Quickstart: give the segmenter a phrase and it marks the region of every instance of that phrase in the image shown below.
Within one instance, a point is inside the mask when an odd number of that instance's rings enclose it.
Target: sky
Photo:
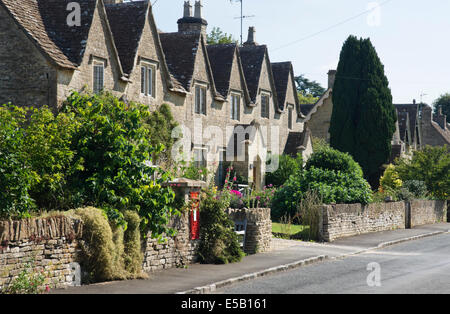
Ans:
[[[256,26],[256,43],[268,45],[271,62],[293,61],[295,75],[303,74],[309,79],[319,82],[324,87],[328,86],[327,71],[337,67],[342,46],[349,35],[371,39],[385,68],[385,73],[389,81],[394,103],[412,103],[412,99],[430,104],[442,94],[450,92],[450,8],[450,1],[446,0],[369,0],[243,0],[244,16],[254,16],[244,20],[244,41],[246,40],[249,26]],[[203,0],[203,16],[208,22],[208,33],[214,27],[218,27],[227,34],[231,34],[236,39],[240,39],[240,2],[227,0]],[[165,32],[177,32],[177,20],[182,17],[184,0],[151,0],[154,5],[153,10],[158,28]]]

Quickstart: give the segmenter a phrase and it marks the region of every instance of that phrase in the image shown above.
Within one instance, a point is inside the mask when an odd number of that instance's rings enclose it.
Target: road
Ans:
[[[445,294],[450,294],[450,233],[440,235],[395,245],[384,249],[376,250],[338,260],[334,260],[320,263],[238,284],[217,291],[215,292],[221,294],[345,294],[349,293],[356,294],[416,294],[420,293]]]

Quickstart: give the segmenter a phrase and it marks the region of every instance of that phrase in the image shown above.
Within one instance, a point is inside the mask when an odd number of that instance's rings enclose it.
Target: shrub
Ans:
[[[202,198],[200,205],[200,226],[202,231],[200,235],[200,242],[198,254],[202,263],[221,264],[231,263],[240,261],[244,255],[240,247],[237,234],[234,231],[234,223],[225,211],[228,207],[229,203],[228,191],[226,189],[224,196],[217,195],[211,191],[207,191]]]
[[[78,124],[73,114],[68,114],[60,113],[56,115],[45,106],[38,109],[30,108],[26,111],[29,116],[28,123],[24,127],[26,134],[23,147],[27,163],[30,167],[36,173],[37,177],[30,189],[30,195],[36,202],[39,209],[68,209],[68,205],[65,200],[67,198],[66,191],[66,185],[68,176],[78,169],[82,169],[82,159],[75,163],[73,161],[75,153],[70,147],[73,134],[78,129]]]
[[[82,208],[72,211],[74,215],[80,218],[83,222],[83,241],[80,242],[81,253],[81,265],[88,272],[89,276],[86,281],[90,282],[107,281],[126,278],[122,257],[121,250],[116,248],[116,243],[119,243],[118,238],[124,237],[117,234],[121,229],[116,229],[116,235],[113,237],[113,232],[107,218],[105,213],[100,209],[91,207],[87,208]]]
[[[24,151],[24,144],[26,136],[23,126],[26,120],[26,113],[25,109],[5,105],[0,107],[0,206],[0,217],[5,218],[21,218],[29,216],[30,212],[36,210],[36,206],[34,200],[29,196],[29,192],[32,186],[37,180],[38,176],[27,162],[27,157]]]
[[[327,170],[338,171],[343,173],[352,174],[359,176],[362,176],[362,170],[360,166],[354,160],[350,155],[331,148],[323,148],[318,151],[313,153],[310,158],[307,162],[305,168],[306,170],[310,170],[312,168],[318,168]]]
[[[446,200],[450,194],[450,149],[448,146],[440,147],[436,147],[426,146],[425,148],[419,151],[415,151],[411,160],[405,159],[401,159],[397,161],[396,168],[401,180],[406,181],[415,180],[424,181],[428,191],[432,197]]]
[[[266,184],[276,186],[274,187],[279,187],[285,183],[289,178],[291,174],[297,173],[301,171],[303,167],[303,159],[301,155],[302,154],[298,154],[296,158],[294,158],[288,155],[282,155],[278,156],[279,160],[279,165],[277,170],[273,172],[266,173]]]
[[[362,175],[361,167],[348,155],[329,149],[319,151],[313,154],[308,162],[305,170],[298,174],[291,176],[284,186],[277,191],[272,202],[272,216],[275,221],[279,220],[282,216],[287,215],[293,217],[296,213],[299,202],[304,198],[307,191],[316,192],[321,200],[326,204],[333,203],[359,203],[366,204],[372,201],[372,193],[369,185]]]
[[[419,199],[423,199],[427,197],[427,192],[428,194],[427,188],[425,182],[416,180],[408,180],[403,183],[403,187],[409,191],[413,194],[415,198]]]
[[[311,191],[307,191],[304,195],[303,199],[299,203],[296,216],[293,218],[296,219],[303,225],[309,226],[308,231],[303,233],[307,236],[305,240],[319,240],[319,225],[320,213],[322,201],[316,192]]]
[[[403,185],[403,183],[399,176],[398,172],[396,171],[395,166],[391,164],[386,169],[383,175],[380,179],[380,191],[384,191],[394,193],[400,189]]]
[[[143,254],[141,248],[140,223],[141,219],[137,213],[132,211],[126,211],[124,214],[124,218],[127,223],[127,228],[124,233],[124,258],[125,268],[129,275],[129,277],[136,278],[146,277],[142,270]]]

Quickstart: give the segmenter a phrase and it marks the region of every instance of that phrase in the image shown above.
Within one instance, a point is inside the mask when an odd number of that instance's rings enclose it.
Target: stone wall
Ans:
[[[321,216],[319,228],[320,235],[323,241],[331,242],[339,238],[357,235],[366,233],[375,232],[398,229],[405,229],[405,222],[406,206],[404,202],[394,202],[392,203],[377,203],[364,206],[360,204],[351,204],[323,205],[321,212]]]
[[[256,209],[228,209],[227,213],[228,213],[234,222],[247,222],[246,232],[245,237],[244,252],[250,254],[261,253],[270,250],[272,235],[272,223],[270,213],[270,208],[260,208]]]
[[[409,210],[410,212],[410,219],[408,223],[407,223],[409,227],[413,228],[417,226],[436,223],[447,222],[447,205],[446,201],[439,201],[419,200],[415,200],[410,202]]]
[[[78,220],[61,216],[41,219],[30,219],[18,221],[0,221],[0,291],[24,270],[26,264],[31,262],[35,266],[37,271],[44,271],[45,276],[49,279],[44,283],[51,288],[60,288],[74,285],[80,278],[75,276],[77,270],[75,262],[78,251],[77,244],[77,239],[81,238],[82,230],[82,223]]]
[[[339,238],[374,232],[410,228],[422,225],[447,222],[447,205],[446,201],[414,200],[410,202],[375,203],[367,205],[353,204],[323,205],[321,209],[321,217],[319,221],[319,231],[321,240],[331,242]]]
[[[143,247],[145,249],[144,253],[143,270],[148,272],[177,267],[182,267],[197,261],[197,251],[199,244],[199,240],[190,240],[190,228],[189,213],[183,213],[182,216],[173,218],[170,227],[178,231],[175,237],[168,237],[164,243],[159,243],[157,239],[152,239],[150,233],[144,242]]]

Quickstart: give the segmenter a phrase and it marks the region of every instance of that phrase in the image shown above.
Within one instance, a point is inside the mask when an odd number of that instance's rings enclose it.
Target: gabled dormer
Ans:
[[[161,103],[164,98],[164,94],[168,91],[179,91],[184,92],[184,90],[178,90],[171,78],[165,59],[152,11],[151,3],[148,1],[135,1],[130,2],[106,5],[106,8],[112,31],[124,70],[130,81],[127,88],[127,97],[132,100],[152,105]]]
[[[223,98],[227,100],[229,105],[226,111],[228,116],[231,120],[240,121],[242,116],[244,113],[244,107],[251,102],[250,96],[248,90],[240,57],[238,46],[235,44],[219,44],[215,45],[208,45],[207,49],[217,90]]]
[[[259,116],[264,119],[271,119],[277,113],[281,113],[278,103],[278,98],[270,60],[269,58],[267,46],[263,45],[259,45],[254,42],[254,35],[255,29],[250,27],[249,34],[249,40],[239,50],[244,73],[250,96],[251,101],[249,105],[252,107],[257,107],[256,112],[259,112]]]

